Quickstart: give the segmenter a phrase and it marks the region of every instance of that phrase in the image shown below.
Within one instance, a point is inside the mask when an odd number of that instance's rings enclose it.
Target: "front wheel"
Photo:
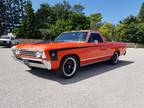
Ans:
[[[75,75],[78,68],[78,61],[76,57],[74,56],[66,56],[68,57],[64,57],[61,62],[60,66],[59,73],[62,78],[66,78],[67,79],[71,78]]]
[[[119,53],[117,52],[115,52],[111,58],[110,61],[111,64],[116,65],[119,61]]]
[[[11,41],[8,45],[9,49],[10,48],[12,47],[12,43]]]

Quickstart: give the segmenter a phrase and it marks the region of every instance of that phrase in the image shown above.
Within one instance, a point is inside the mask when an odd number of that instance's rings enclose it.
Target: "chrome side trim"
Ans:
[[[28,58],[23,57],[20,59],[25,60],[29,60],[42,62],[42,59],[40,59]]]
[[[108,59],[101,60],[94,62],[89,63],[81,65],[79,66],[81,67],[93,64],[98,63],[105,61],[110,60],[110,58],[106,58]]]
[[[106,55],[108,56],[103,56],[90,58],[81,60],[81,62],[91,60],[100,58],[112,56],[113,55]]]

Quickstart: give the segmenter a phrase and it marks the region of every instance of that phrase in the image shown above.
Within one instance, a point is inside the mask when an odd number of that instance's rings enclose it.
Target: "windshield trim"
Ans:
[[[11,39],[11,37],[5,36],[1,36],[0,39]]]
[[[54,42],[86,42],[87,40],[87,38],[88,32],[75,31],[71,31],[73,32],[64,32],[60,34],[57,38],[55,38]],[[86,37],[84,41],[80,40],[81,41],[68,40],[70,41],[66,40],[68,41],[64,40],[59,41],[61,40],[58,41],[57,39],[63,34],[66,33],[76,33],[74,32],[85,33],[86,33]]]

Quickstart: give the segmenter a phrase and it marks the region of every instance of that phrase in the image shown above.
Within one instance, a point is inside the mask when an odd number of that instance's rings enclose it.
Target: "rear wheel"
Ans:
[[[110,61],[111,64],[116,65],[119,61],[119,53],[117,52],[115,52],[112,57]]]
[[[74,56],[67,56],[63,58],[61,62],[59,72],[60,76],[67,79],[71,78],[75,75],[78,68],[78,61],[76,57]]]

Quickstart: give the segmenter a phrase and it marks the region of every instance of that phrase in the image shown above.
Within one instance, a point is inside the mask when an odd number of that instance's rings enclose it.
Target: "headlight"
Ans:
[[[42,57],[42,52],[41,51],[37,51],[35,54],[35,57],[38,58]]]
[[[20,54],[20,50],[18,49],[16,49],[15,52],[16,55],[19,55]]]

